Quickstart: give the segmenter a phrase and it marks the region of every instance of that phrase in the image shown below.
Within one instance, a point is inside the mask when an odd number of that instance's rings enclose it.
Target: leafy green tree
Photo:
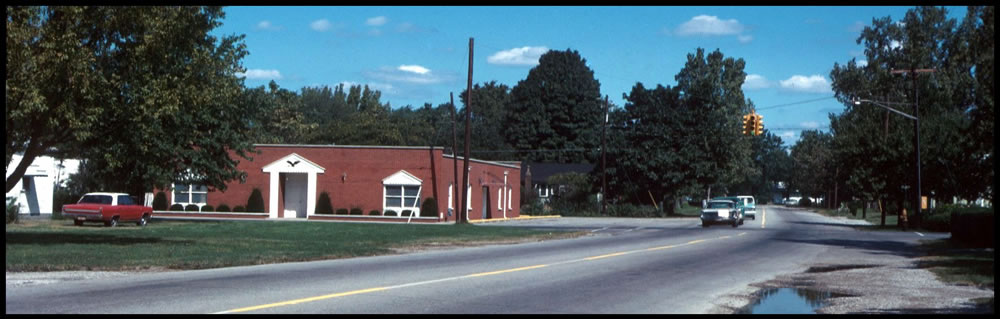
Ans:
[[[510,117],[507,110],[510,105],[510,89],[506,85],[498,84],[495,80],[481,85],[476,83],[473,87],[473,113],[470,120],[471,124],[471,134],[472,138],[470,148],[473,157],[488,160],[514,160],[518,158],[505,140],[505,134],[507,126],[506,119]],[[460,119],[457,128],[459,132],[464,132],[465,123],[463,119],[468,108],[464,107],[458,111],[457,118]],[[463,105],[467,105],[467,91],[463,90],[459,97]],[[459,144],[464,145],[464,135],[458,136]]]
[[[163,187],[178,179],[189,179],[225,190],[225,182],[239,177],[236,157],[248,158],[252,145],[248,138],[250,121],[257,110],[240,104],[244,81],[236,74],[243,71],[240,62],[247,52],[241,36],[215,37],[209,33],[221,24],[225,13],[217,7],[8,7],[7,162],[13,153],[24,153],[23,163],[7,179],[8,190],[21,178],[27,165],[46,150],[58,156],[87,159],[92,173],[107,190],[119,189],[137,196],[156,186]]]
[[[676,76],[677,86],[648,89],[638,82],[626,98],[622,131],[623,148],[609,148],[616,186],[628,183],[638,186],[628,190],[641,193],[633,199],[639,203],[646,202],[646,192],[675,205],[664,207],[671,213],[682,196],[704,190],[708,196],[712,187],[723,187],[737,183],[746,170],[755,170],[751,164],[750,139],[740,133],[740,118],[748,108],[740,87],[745,77],[743,59],[724,58],[721,52],[716,51],[706,56],[703,49],[698,49],[696,53],[688,55],[688,61]]]
[[[244,97],[245,104],[260,109],[260,116],[254,120],[253,140],[255,143],[268,144],[304,144],[314,130],[318,129],[319,124],[309,122],[303,111],[303,104],[302,99],[296,92],[281,88],[274,80],[270,81],[266,90],[263,86],[246,90]]]
[[[790,187],[799,191],[802,195],[810,197],[825,197],[827,190],[832,189],[832,167],[833,163],[832,146],[832,135],[816,130],[807,130],[802,132],[799,141],[791,147],[791,157],[793,161],[793,166],[791,172]]]
[[[948,17],[946,8],[918,7],[908,11],[900,22],[887,17],[873,19],[871,26],[864,29],[856,42],[865,46],[866,65],[858,65],[854,60],[843,66],[835,64],[831,76],[836,97],[846,105],[845,113],[830,116],[840,174],[855,192],[866,198],[881,198],[880,192],[901,202],[904,184],[913,187],[915,182],[913,121],[898,116],[869,103],[853,105],[855,99],[875,100],[908,113],[913,113],[914,93],[919,97],[920,113],[913,115],[920,117],[921,155],[921,169],[923,194],[945,199],[957,196],[970,199],[982,196],[992,198],[992,130],[988,135],[985,128],[993,125],[992,108],[993,7],[970,7],[964,21],[960,24]],[[895,75],[892,71],[912,69],[934,69],[934,73]]]
[[[507,143],[520,152],[517,156],[524,161],[569,163],[588,162],[593,161],[600,141],[600,123],[603,118],[603,103],[600,92],[600,83],[595,79],[592,71],[577,51],[568,49],[564,51],[548,51],[539,58],[539,65],[530,70],[526,78],[518,83],[511,91],[509,112],[506,117],[508,133],[506,137]],[[477,103],[474,96],[473,101],[473,110],[475,111]],[[540,152],[528,152],[539,149],[550,151]],[[573,151],[553,151],[555,150],[575,150]]]

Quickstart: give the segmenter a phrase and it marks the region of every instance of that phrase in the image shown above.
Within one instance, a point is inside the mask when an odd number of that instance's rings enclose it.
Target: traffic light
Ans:
[[[763,134],[763,128],[762,115],[756,115],[755,119],[755,123],[754,127],[755,131],[754,130],[754,135],[758,135],[758,136]]]
[[[756,115],[752,113],[748,115],[748,121],[746,135],[752,135],[755,133],[756,129]]]
[[[743,127],[741,133],[744,135],[750,135],[751,133],[750,126],[752,122],[751,119],[751,114],[747,114],[743,116],[743,120],[742,121]]]

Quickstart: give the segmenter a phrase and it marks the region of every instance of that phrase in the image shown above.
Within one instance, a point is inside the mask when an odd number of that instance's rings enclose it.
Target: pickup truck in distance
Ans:
[[[144,206],[138,203],[126,193],[87,193],[75,204],[64,205],[62,209],[63,216],[73,219],[75,225],[80,226],[85,222],[102,222],[107,226],[112,227],[116,227],[119,222],[129,221],[133,221],[140,226],[145,226],[151,217],[153,208]]]

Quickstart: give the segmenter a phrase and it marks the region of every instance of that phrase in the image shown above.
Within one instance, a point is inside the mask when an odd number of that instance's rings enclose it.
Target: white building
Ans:
[[[51,215],[53,208],[53,194],[56,185],[64,186],[69,176],[76,173],[81,161],[72,159],[62,160],[46,156],[38,156],[32,163],[26,171],[23,177],[11,191],[6,193],[5,198],[16,197],[21,214],[38,215],[47,214]],[[9,176],[20,162],[23,156],[19,154],[14,154],[11,163],[6,167],[5,177]]]

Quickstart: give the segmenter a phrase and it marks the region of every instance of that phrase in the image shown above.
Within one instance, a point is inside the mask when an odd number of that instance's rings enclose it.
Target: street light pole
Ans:
[[[922,200],[921,191],[921,171],[920,148],[920,135],[919,106],[918,89],[916,79],[916,75],[919,73],[931,73],[937,71],[934,69],[918,69],[912,68],[908,70],[890,70],[892,74],[910,73],[913,86],[914,98],[913,109],[915,118],[914,135],[914,143],[916,154],[916,190],[915,213],[914,217],[916,224],[914,227],[918,227],[922,220],[921,209]]]

